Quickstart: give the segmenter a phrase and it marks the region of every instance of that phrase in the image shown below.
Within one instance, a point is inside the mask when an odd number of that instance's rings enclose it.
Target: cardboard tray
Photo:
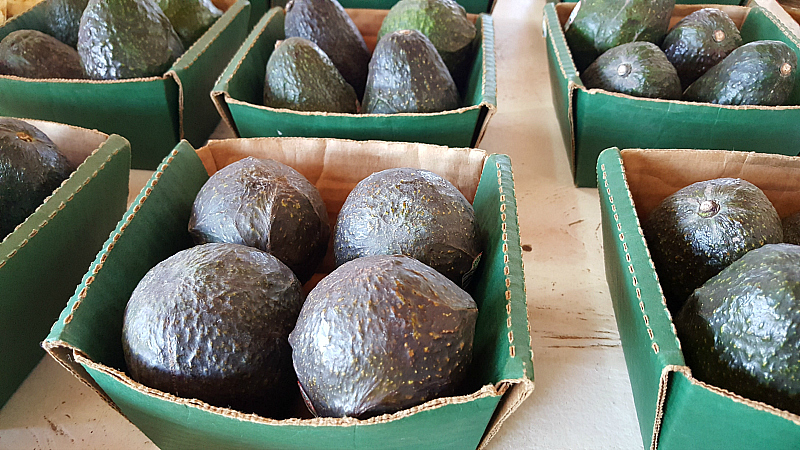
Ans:
[[[264,138],[215,141],[195,152],[187,142],[180,143],[157,170],[119,223],[43,344],[50,354],[121,412],[161,448],[204,448],[273,449],[473,448],[485,445],[533,389],[533,367],[514,185],[509,156],[468,149],[457,149],[421,144],[293,138]],[[322,418],[269,419],[211,406],[197,400],[182,399],[144,386],[127,377],[120,340],[123,312],[129,296],[147,270],[174,253],[192,245],[187,226],[191,204],[210,173],[248,155],[273,158],[294,167],[318,187],[333,221],[354,184],[374,171],[395,167],[417,167],[429,169],[448,179],[473,202],[479,222],[489,236],[471,290],[480,310],[474,343],[474,360],[464,395],[436,399],[410,409],[365,420]]]
[[[0,241],[0,361],[0,408],[5,403],[44,355],[39,343],[46,337],[51,325],[65,305],[95,256],[125,210],[127,198],[130,163],[130,145],[122,137],[50,122],[26,120],[48,135],[77,169],[26,220]]]
[[[695,379],[686,363],[641,229],[640,224],[665,197],[694,182],[721,177],[743,178],[759,186],[774,204],[780,216],[784,217],[800,210],[800,158],[767,154],[723,151],[667,150],[621,150],[610,148],[601,153],[596,167],[600,196],[606,274],[630,379],[644,447],[653,449],[724,448],[800,449],[800,416],[750,400]]]
[[[640,98],[599,89],[587,89],[582,82],[572,60],[562,28],[574,6],[568,3],[549,3],[545,5],[543,29],[546,41],[553,101],[576,185],[586,187],[596,186],[595,168],[598,155],[603,149],[614,146],[621,148],[676,148],[741,150],[796,155],[800,152],[800,103],[800,76],[786,106],[775,107],[759,106],[728,106],[705,103]],[[773,1],[758,0],[747,7],[714,5],[726,11],[739,26],[744,43],[762,39],[782,40],[800,55],[797,24]],[[673,23],[692,12],[707,5],[677,5],[674,10]]]
[[[464,94],[466,106],[446,112],[419,114],[352,114],[296,111],[263,106],[263,92],[266,64],[274,48],[275,42],[284,38],[284,23],[285,13],[282,8],[272,8],[257,24],[222,75],[213,90],[212,96],[221,116],[240,137],[282,136],[329,137],[364,140],[375,140],[419,142],[460,147],[474,147],[480,143],[489,120],[496,110],[496,89],[493,21],[490,15],[483,14],[472,16],[480,33],[480,40]],[[360,9],[348,11],[364,37],[370,50],[374,47],[378,31],[387,11],[383,10]]]
[[[209,30],[182,55],[163,76],[110,81],[102,80],[31,79],[12,76],[0,76],[0,115],[48,120],[121,135],[130,141],[132,148],[132,167],[138,169],[154,169],[182,137],[197,145],[202,145],[220,121],[209,95],[215,81],[247,34],[251,7],[247,0],[225,0],[228,8]],[[44,30],[43,4],[38,4],[26,12],[7,21],[0,29],[0,39],[18,29]]]

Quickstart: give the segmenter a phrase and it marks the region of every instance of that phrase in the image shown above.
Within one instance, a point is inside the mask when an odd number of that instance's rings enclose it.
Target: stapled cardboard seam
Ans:
[[[281,9],[272,8],[266,13],[267,19],[264,25],[256,35],[249,35],[246,40],[251,39],[250,45],[243,54],[246,55],[250,53],[255,46],[263,32],[268,28],[265,26],[271,22],[280,10]],[[239,58],[239,60],[227,77],[227,79],[224,83],[224,92],[228,98],[227,91],[229,82],[236,74],[240,68],[245,58]],[[220,77],[221,79],[225,74],[224,70]],[[241,52],[241,48],[237,53]]]
[[[681,372],[691,379],[691,370],[686,366],[668,365],[663,368],[659,381],[659,384],[653,430],[653,434],[651,440],[651,450],[656,450],[658,447],[658,439],[659,437],[664,414],[664,408],[666,401],[668,389],[668,385],[669,377],[672,372]]]
[[[555,10],[555,3],[553,9],[556,21],[559,25],[558,29],[566,50],[569,64],[570,64],[577,75],[579,73],[574,65],[574,60],[571,54],[571,51],[566,43],[566,38]],[[564,79],[569,79],[569,77],[565,70],[566,66],[562,57],[558,45],[556,45],[556,40],[553,36],[552,42],[554,53],[558,62],[558,67]],[[544,20],[545,20],[547,31],[548,35],[554,36],[552,27],[545,14]]]

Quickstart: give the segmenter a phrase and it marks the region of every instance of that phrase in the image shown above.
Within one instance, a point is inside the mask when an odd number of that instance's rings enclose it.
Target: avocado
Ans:
[[[437,50],[454,79],[463,68],[464,63],[469,61],[469,57],[473,52],[473,45],[477,33],[475,26],[467,17],[465,9],[454,0],[400,0],[389,11],[383,21],[377,36],[379,40],[385,35],[394,31],[411,29],[419,31],[427,37]]]
[[[0,240],[10,233],[32,213],[71,174],[73,167],[48,136],[32,125],[17,119],[0,117]]]
[[[649,42],[642,42],[638,41],[617,46],[605,52],[599,57],[583,72],[581,78],[586,88],[598,88],[639,97],[668,99],[675,100],[680,99],[682,92],[680,81],[676,70],[659,47]]]
[[[242,412],[278,413],[273,406],[296,390],[291,363],[291,351],[287,339],[303,303],[300,283],[291,271],[274,256],[254,248],[235,244],[209,243],[181,251],[151,268],[135,288],[125,308],[122,333],[123,352],[129,376],[143,385],[185,398],[196,398],[214,406],[234,408]]]
[[[767,244],[781,242],[783,237],[780,219],[771,202],[757,186],[739,178],[719,178],[695,183],[681,189],[664,199],[649,215],[642,226],[645,238],[670,311],[675,315],[692,292],[731,263],[749,251]]]
[[[194,201],[188,227],[195,243],[222,242],[241,244],[255,247],[273,254],[293,271],[302,283],[311,278],[326,252],[330,235],[329,219],[322,198],[316,188],[304,177],[292,168],[274,160],[264,160],[248,157],[223,167],[209,178],[198,193]]]
[[[355,90],[359,99],[363,97],[367,76],[367,69],[370,59],[370,54],[363,37],[354,22],[337,0],[290,0],[285,7],[286,12],[284,26],[286,37],[302,37],[315,43],[331,60],[344,78]]]
[[[431,399],[452,394],[464,379],[472,357],[472,347],[478,310],[471,296],[439,273],[417,260],[401,255],[380,255],[356,259],[340,266],[323,279],[308,295],[294,329],[289,336],[293,363],[303,394],[314,414],[325,417],[353,417],[362,418],[391,413],[420,404]]]
[[[160,76],[165,73],[184,50],[179,38],[169,21],[157,4],[150,0],[89,0],[81,20],[77,50],[80,55],[87,73],[91,79],[121,79]]]
[[[781,105],[787,100],[793,89],[797,70],[797,56],[788,45],[780,41],[761,40],[745,44],[732,51],[726,58],[710,69],[687,88],[684,93],[684,100],[727,105],[752,105],[775,106]]]
[[[797,212],[782,219],[783,237],[783,242],[798,245],[800,245],[800,211]]]
[[[464,279],[470,272],[481,251],[481,236],[472,206],[460,191],[448,181],[431,171],[409,168],[395,168],[376,172],[359,182],[346,198],[337,219],[334,235],[334,258],[337,266],[360,257],[378,255],[403,254],[419,260],[435,269],[460,286],[464,285]]]
[[[662,48],[668,59],[676,69],[681,81],[681,85],[684,90],[711,67],[723,60],[727,55],[743,43],[738,29],[726,12],[716,8],[703,8],[681,19],[666,36],[662,44]]]
[[[369,64],[369,73],[362,108],[362,113],[375,114],[414,113],[429,113],[457,109],[459,105],[459,93],[452,77],[440,56],[427,37],[415,30],[402,30],[387,34],[377,43]]]
[[[187,49],[201,36],[207,31],[210,26],[224,13],[209,0],[158,0],[158,4],[172,25],[175,31],[179,37],[184,48]]]
[[[696,378],[752,400],[760,401],[795,414],[800,414],[800,313],[800,246],[788,244],[769,244],[750,251],[707,282],[693,293],[675,319],[675,324],[687,364]]]
[[[85,79],[86,75],[78,52],[73,48],[53,37],[39,31],[28,29],[13,31],[0,41],[0,74],[39,79],[51,78],[68,79]]]
[[[660,45],[667,31],[676,0],[580,0],[575,6],[564,27],[565,36],[577,69],[582,72],[593,60],[606,51],[621,44],[637,41],[645,41]]]
[[[44,0],[42,13],[46,19],[47,29],[47,33],[64,43],[74,48],[77,46],[80,22],[83,12],[87,5],[88,0]]]
[[[346,82],[327,55],[314,43],[304,38],[292,37],[279,42],[267,62],[263,97],[265,106],[303,111],[319,111],[341,113],[358,113],[358,98],[352,86]]]

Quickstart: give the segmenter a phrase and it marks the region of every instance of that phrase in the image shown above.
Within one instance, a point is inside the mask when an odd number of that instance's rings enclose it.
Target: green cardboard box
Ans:
[[[134,79],[106,81],[92,80],[29,79],[12,76],[0,76],[0,115],[48,120],[121,135],[130,141],[132,148],[132,167],[138,169],[154,169],[182,137],[197,145],[202,145],[218,124],[219,118],[209,94],[216,80],[247,34],[250,15],[250,6],[247,0],[225,0],[229,6],[223,16],[173,64],[164,76]],[[11,19],[0,28],[0,39],[18,29],[45,30],[44,5],[40,3],[24,13]]]
[[[413,143],[294,138],[261,138],[214,141],[195,152],[186,142],[180,143],[161,165],[119,223],[43,344],[48,352],[140,428],[159,448],[313,449],[440,448],[475,448],[488,442],[504,421],[533,390],[533,367],[514,185],[509,157],[473,149],[458,149]],[[197,400],[183,399],[140,385],[127,376],[121,348],[122,317],[129,295],[147,270],[174,253],[192,245],[187,226],[193,198],[210,175],[219,168],[249,155],[283,161],[307,177],[320,191],[333,221],[354,184],[374,171],[395,167],[419,167],[434,171],[451,181],[473,202],[479,222],[487,234],[487,242],[470,291],[480,306],[468,394],[437,399],[404,411],[365,420],[324,418],[295,418],[275,420],[210,406]],[[331,269],[330,257],[312,283]]]
[[[263,90],[266,64],[277,40],[283,39],[285,11],[281,8],[272,8],[255,27],[222,75],[213,90],[212,95],[221,116],[241,137],[265,137],[286,136],[329,137],[350,139],[419,142],[460,147],[474,147],[480,143],[489,120],[496,110],[496,87],[493,24],[491,16],[484,14],[472,16],[480,33],[480,40],[465,91],[465,105],[456,110],[424,114],[352,114],[294,111],[263,106]],[[370,49],[374,48],[378,31],[387,11],[374,9],[347,10],[364,37]]]
[[[678,150],[621,150],[610,148],[601,153],[596,166],[601,210],[606,274],[630,379],[644,447],[652,449],[800,449],[800,417],[764,404],[746,399],[696,379],[686,364],[640,225],[661,200],[681,188],[695,182],[720,177],[736,177],[745,179],[759,186],[774,204],[780,216],[784,217],[800,210],[800,158],[750,152]]]
[[[723,149],[764,152],[797,155],[800,151],[800,105],[800,81],[796,82],[794,90],[785,106],[776,107],[756,106],[730,106],[690,102],[640,98],[599,89],[587,89],[581,81],[570,54],[562,28],[575,4],[566,3],[549,4],[545,4],[543,28],[545,33],[553,101],[576,185],[587,187],[595,186],[596,180],[594,172],[598,155],[603,149],[615,146],[622,148],[664,148]],[[762,39],[771,39],[786,42],[798,55],[800,42],[787,25],[791,18],[772,0],[764,3],[751,2],[749,7],[715,5],[727,12],[739,27],[744,43]],[[674,9],[673,22],[702,7],[698,5],[678,5]]]
[[[400,0],[339,0],[339,2],[344,8],[361,9],[389,9]],[[457,0],[457,3],[464,7],[467,13],[474,14],[485,13],[491,13],[496,3],[494,0]],[[285,7],[287,0],[272,0],[269,3],[271,7]]]
[[[747,4],[748,0],[717,0],[714,4],[731,5],[743,5]],[[676,0],[676,4],[700,4],[707,5],[709,1],[699,0]],[[575,3],[580,0],[548,0],[546,1],[554,2]]]
[[[127,200],[130,165],[130,144],[122,137],[50,122],[26,120],[49,136],[77,169],[31,215],[10,234],[0,238],[0,334],[0,407],[5,404],[28,374],[45,355],[40,346],[52,324],[66,304],[98,251],[124,212]]]

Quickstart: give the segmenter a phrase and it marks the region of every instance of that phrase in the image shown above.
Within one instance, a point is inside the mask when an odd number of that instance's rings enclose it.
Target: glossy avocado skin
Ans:
[[[782,223],[784,239],[783,242],[798,245],[800,245],[800,211],[790,215],[782,219]]]
[[[87,5],[88,0],[44,0],[45,5],[43,12],[45,16],[49,34],[62,42],[74,48],[77,46],[80,22],[83,12]]]
[[[86,75],[78,52],[73,48],[53,37],[39,31],[26,29],[12,32],[0,41],[0,74],[39,79],[53,78],[70,79],[85,79]]]
[[[709,69],[721,61],[731,52],[743,43],[738,28],[725,12],[716,8],[703,8],[681,19],[665,37],[661,47],[669,60],[676,69],[681,81],[683,91],[693,82]]]
[[[209,0],[158,0],[158,4],[169,20],[180,39],[184,48],[187,49],[224,13]]]
[[[753,400],[760,401],[796,414],[800,414],[800,297],[800,246],[788,244],[769,244],[747,253],[695,291],[675,319],[675,324],[687,364],[696,378]]]
[[[564,28],[566,38],[577,69],[583,71],[596,58],[605,51],[622,44],[637,41],[645,41],[660,45],[667,32],[675,0],[581,0],[575,7]]]
[[[87,74],[93,79],[121,79],[160,76],[167,71],[184,50],[179,38],[169,21],[157,4],[149,0],[89,0],[81,20],[77,49],[82,59]]]
[[[319,111],[341,113],[356,113],[358,109],[358,98],[352,86],[346,82],[327,55],[314,43],[304,38],[292,37],[281,42],[273,52],[267,63],[264,90],[264,105],[276,108],[285,108],[301,111]]]
[[[762,40],[744,44],[733,51],[722,61],[710,69],[687,88],[683,95],[685,100],[726,105],[752,105],[775,106],[782,105],[788,98],[794,87],[797,69],[797,56],[787,44],[779,41]]]
[[[16,226],[22,222],[69,176],[73,169],[70,163],[48,136],[32,125],[17,119],[1,117],[0,122],[0,240],[13,231]]]
[[[255,248],[234,244],[211,243],[193,247],[175,254],[152,268],[137,285],[125,309],[122,340],[128,375],[135,380],[149,387],[186,398],[196,398],[215,406],[230,407],[243,412],[255,412],[273,415],[278,413],[275,408],[296,389],[291,363],[291,352],[287,338],[293,327],[303,303],[300,283],[291,271],[273,256]]]
[[[369,114],[428,113],[457,109],[459,105],[459,93],[452,77],[440,56],[427,37],[415,30],[402,30],[387,34],[377,44],[369,64],[369,73],[361,112]]]
[[[330,233],[329,220],[325,205],[319,192],[306,178],[290,167],[273,160],[261,160],[249,157],[224,167],[211,176],[198,193],[194,202],[188,226],[195,243],[222,242],[241,244],[255,247],[273,254],[293,271],[302,283],[311,278],[326,252]]]
[[[350,17],[336,0],[291,0],[286,5],[286,13],[284,25],[286,37],[302,37],[315,43],[332,61],[346,81],[354,88],[359,98],[362,98],[367,77],[367,69],[370,59],[370,53],[360,32]]]
[[[758,187],[744,180],[732,178],[721,178],[695,183],[680,190],[665,199],[647,217],[642,227],[669,309],[676,314],[692,292],[731,263],[749,251],[767,244],[780,243],[783,237],[780,219],[771,202]]]
[[[621,45],[608,50],[599,57],[583,72],[581,78],[586,88],[598,88],[639,97],[668,99],[675,100],[680,99],[682,92],[678,75],[675,69],[658,46],[649,42],[641,42],[637,41]]]
[[[326,417],[353,417],[364,418],[405,409],[434,398],[452,394],[464,379],[472,357],[472,346],[478,309],[471,296],[436,271],[414,259],[400,255],[382,255],[356,259],[341,266],[324,278],[309,294],[289,339],[294,367],[304,394],[318,415]]]

